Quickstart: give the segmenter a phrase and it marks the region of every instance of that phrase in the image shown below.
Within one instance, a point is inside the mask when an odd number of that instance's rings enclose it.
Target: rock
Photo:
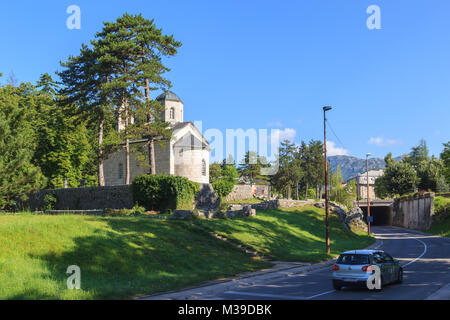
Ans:
[[[357,232],[366,231],[367,233],[367,225],[364,220],[364,217],[363,212],[360,207],[355,207],[348,213],[345,219],[345,223],[352,231]]]
[[[190,210],[174,210],[173,214],[173,218],[176,219],[188,219],[192,217],[192,211]]]
[[[314,206],[318,208],[325,208],[325,202],[317,202],[313,204],[315,205]]]
[[[252,206],[250,205],[246,206],[243,207],[243,212],[244,216],[255,216],[256,214],[256,209],[252,208]]]
[[[227,211],[238,211],[243,210],[243,205],[239,204],[231,204],[233,205],[229,205],[227,209]]]

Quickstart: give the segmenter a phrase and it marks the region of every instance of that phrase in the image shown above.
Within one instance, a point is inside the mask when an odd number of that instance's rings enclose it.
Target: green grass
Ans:
[[[432,224],[430,228],[427,232],[441,236],[450,237],[450,199],[442,196],[437,196],[434,201],[435,219]]]
[[[224,202],[228,205],[235,204],[256,204],[261,202],[264,201],[256,198],[251,198],[249,199],[236,200],[230,201],[228,201]]]
[[[144,217],[104,217],[69,215],[58,216],[21,214],[23,215],[0,215],[0,299],[111,299],[128,298],[176,289],[206,281],[266,267],[271,264],[250,257],[229,244],[215,238],[188,222],[151,219]],[[66,270],[69,265],[78,265],[81,269],[81,290],[69,290],[66,285],[67,277]]]
[[[240,219],[195,220],[199,225],[255,250],[274,260],[290,261],[319,262],[336,256],[343,251],[363,248],[373,243],[374,239],[363,234],[355,234],[345,229],[334,214],[330,214],[330,238],[331,254],[325,254],[325,237],[324,210],[311,206],[306,207],[278,210],[257,211],[257,216]]]

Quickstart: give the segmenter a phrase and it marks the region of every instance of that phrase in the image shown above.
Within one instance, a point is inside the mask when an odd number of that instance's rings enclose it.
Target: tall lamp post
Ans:
[[[366,168],[367,178],[366,176],[367,182],[367,213],[368,231],[368,235],[370,235],[370,222],[371,224],[370,218],[371,220],[370,211],[370,199],[369,180],[369,176],[368,161],[368,157],[372,155],[371,153],[367,153],[366,156]]]
[[[326,213],[325,217],[326,235],[326,253],[329,254],[330,252],[330,245],[329,230],[328,209],[329,194],[328,189],[328,171],[327,154],[326,133],[326,111],[328,111],[332,109],[333,108],[329,106],[325,106],[324,108],[323,106],[324,116],[324,146],[325,168],[325,209]]]

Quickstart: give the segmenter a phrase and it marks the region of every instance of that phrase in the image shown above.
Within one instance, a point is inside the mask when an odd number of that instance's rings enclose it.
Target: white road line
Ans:
[[[335,292],[335,290],[332,290],[318,294],[305,298],[305,300],[313,299],[313,298],[327,294],[334,292]]]
[[[239,295],[248,296],[262,297],[269,298],[277,299],[296,300],[302,300],[306,298],[304,297],[297,296],[283,295],[272,294],[256,293],[248,292],[234,291],[226,291],[225,294]]]
[[[425,254],[427,251],[427,245],[421,240],[416,238],[408,237],[408,239],[413,239],[418,241],[422,243],[424,247],[424,250],[421,255],[416,258],[408,263],[403,265],[402,264],[402,269],[403,268],[415,262],[425,255]]]
[[[418,241],[422,243],[424,247],[424,250],[421,255],[418,256],[418,257],[406,264],[402,265],[402,269],[403,268],[415,262],[425,255],[425,254],[427,251],[427,245],[421,240],[416,238],[410,237],[408,237],[404,239],[413,239]],[[306,300],[315,298],[316,297],[328,294],[334,292],[335,292],[335,290],[331,290],[326,292],[325,292],[309,297],[305,298]]]

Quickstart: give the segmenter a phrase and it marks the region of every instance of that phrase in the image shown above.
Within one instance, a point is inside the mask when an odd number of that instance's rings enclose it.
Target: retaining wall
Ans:
[[[431,225],[434,214],[434,192],[421,195],[416,195],[405,198],[396,199],[393,205],[393,210],[392,225],[410,229],[423,230],[427,230]]]
[[[254,197],[252,196],[265,197],[270,198],[270,186],[266,185],[235,185],[230,193],[226,198],[227,201],[237,201],[241,200],[250,199]]]
[[[117,209],[131,209],[134,205],[131,189],[131,185],[122,185],[118,186],[93,187],[79,188],[51,189],[38,191],[30,195],[28,200],[24,205],[33,211],[40,210],[44,205],[44,198],[46,194],[52,194],[56,196],[58,201],[54,209],[59,210],[81,210],[104,209],[108,208]]]

